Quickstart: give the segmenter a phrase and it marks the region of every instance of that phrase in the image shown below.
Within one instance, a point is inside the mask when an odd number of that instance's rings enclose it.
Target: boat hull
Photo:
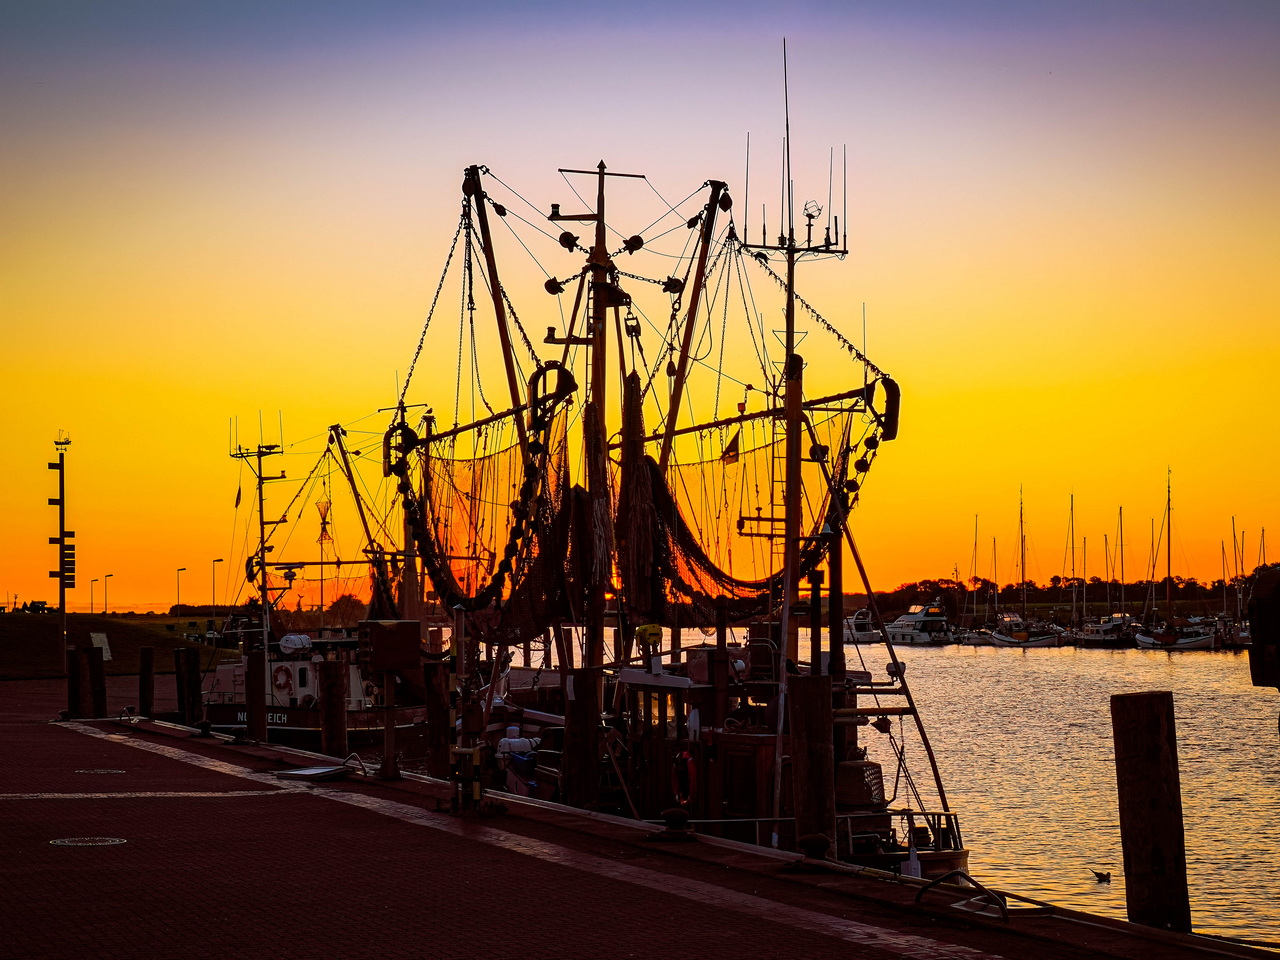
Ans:
[[[319,709],[310,707],[270,705],[266,708],[268,741],[293,744],[312,743],[318,744],[321,734],[321,714]],[[350,743],[375,743],[383,736],[386,713],[382,708],[349,710],[347,716],[347,735]],[[247,723],[247,709],[243,703],[206,703],[206,719],[215,731],[226,733],[244,729]],[[394,714],[397,729],[406,729],[426,722],[426,706],[395,707]]]
[[[1024,639],[1020,639],[1016,636],[1010,636],[997,632],[991,632],[990,637],[990,643],[995,646],[1028,648],[1029,647],[1056,647],[1060,645],[1060,637],[1055,634],[1040,636],[1029,636]]]
[[[1194,650],[1213,649],[1215,644],[1214,634],[1200,634],[1168,640],[1163,639],[1158,635],[1153,636],[1139,632],[1134,639],[1138,648],[1143,649],[1166,650]]]

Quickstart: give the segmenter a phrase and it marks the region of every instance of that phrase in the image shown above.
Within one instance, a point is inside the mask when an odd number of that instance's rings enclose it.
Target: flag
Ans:
[[[238,487],[234,505],[236,509],[240,506],[242,498],[242,487]]]
[[[741,428],[734,435],[724,449],[721,456],[722,462],[726,464],[733,464],[739,461],[739,445],[741,433]]]

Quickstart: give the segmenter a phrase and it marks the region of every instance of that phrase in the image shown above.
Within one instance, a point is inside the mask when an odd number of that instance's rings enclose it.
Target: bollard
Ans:
[[[600,732],[600,706],[599,685],[602,674],[600,667],[584,667],[570,670],[566,683],[565,738],[561,769],[562,779],[562,802],[572,806],[589,809],[598,799],[601,755]]]
[[[322,745],[322,752],[330,757],[345,758],[349,755],[347,724],[347,696],[348,664],[342,660],[326,660],[315,664],[319,684]]]
[[[67,679],[67,714],[70,719],[81,718],[81,700],[83,679],[81,675],[81,662],[77,648],[69,645],[66,649]]]
[[[832,844],[836,837],[835,772],[833,741],[832,683],[830,675],[811,675],[791,676],[788,681],[788,691],[791,737],[790,745],[795,816],[795,831],[797,838],[810,838],[821,834]]]
[[[1111,696],[1111,708],[1128,917],[1131,922],[1178,932],[1190,932],[1191,927],[1173,701],[1172,692],[1146,692]]]
[[[139,678],[138,711],[140,716],[150,718],[154,709],[154,660],[155,648],[150,646],[144,646],[139,648]]]
[[[427,766],[428,775],[443,780],[448,779],[452,768],[450,748],[454,743],[454,728],[451,722],[450,687],[450,670],[448,660],[428,660],[424,667],[426,696],[425,701],[428,745]]]
[[[822,665],[823,639],[822,632],[822,588],[824,577],[822,570],[816,570],[810,573],[808,580],[811,589],[810,608],[810,673],[816,675],[823,674]],[[828,649],[834,648],[836,632],[832,632],[832,646]]]
[[[187,725],[189,712],[187,701],[189,691],[185,681],[186,672],[187,648],[177,647],[172,650],[174,666],[174,678],[177,701],[177,721],[182,724]]]
[[[377,776],[381,780],[401,779],[401,775],[398,764],[396,741],[395,692],[396,677],[395,673],[389,671],[382,673],[382,690],[384,713],[383,757]]]
[[[102,649],[98,647],[86,647],[84,653],[87,663],[87,668],[89,696],[89,716],[96,718],[106,717],[107,709],[104,662]]]
[[[194,727],[201,721],[203,713],[201,672],[199,651],[195,648],[187,648],[183,672],[175,677],[176,682],[186,688],[186,711],[181,722],[185,725]]]

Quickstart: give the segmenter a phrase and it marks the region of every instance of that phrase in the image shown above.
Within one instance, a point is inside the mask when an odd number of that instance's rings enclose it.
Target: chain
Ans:
[[[458,239],[462,232],[465,221],[465,215],[460,221],[452,241],[443,271],[434,296],[401,391],[398,404],[403,405],[406,397],[408,388],[414,373],[415,367],[424,346],[425,338],[447,275],[452,258],[455,252]]]
[[[878,376],[885,376],[884,372],[864,355],[825,318],[814,309],[810,304],[797,294],[793,293],[795,300],[808,314],[837,339],[844,348],[857,360],[863,363]],[[785,291],[786,287],[785,281],[771,268],[766,260],[753,256],[752,259],[759,263],[768,275]],[[746,246],[739,241],[740,248],[745,250]]]

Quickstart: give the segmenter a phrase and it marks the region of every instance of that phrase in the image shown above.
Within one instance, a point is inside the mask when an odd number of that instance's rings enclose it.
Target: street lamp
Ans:
[[[106,580],[114,576],[114,574],[108,574],[103,577],[104,589],[104,616],[108,615],[107,590],[108,586]]]
[[[90,611],[91,615],[95,613],[96,611],[94,604],[94,586],[99,580],[95,578],[90,581],[91,590]]]
[[[216,621],[217,616],[216,601],[216,564],[224,562],[224,558],[217,558],[212,561],[211,566],[212,573],[211,582],[211,604],[213,617]]]
[[[175,615],[181,620],[180,601],[180,583],[181,581],[180,574],[188,568],[183,567],[176,570],[176,579],[177,583],[176,592]]]

